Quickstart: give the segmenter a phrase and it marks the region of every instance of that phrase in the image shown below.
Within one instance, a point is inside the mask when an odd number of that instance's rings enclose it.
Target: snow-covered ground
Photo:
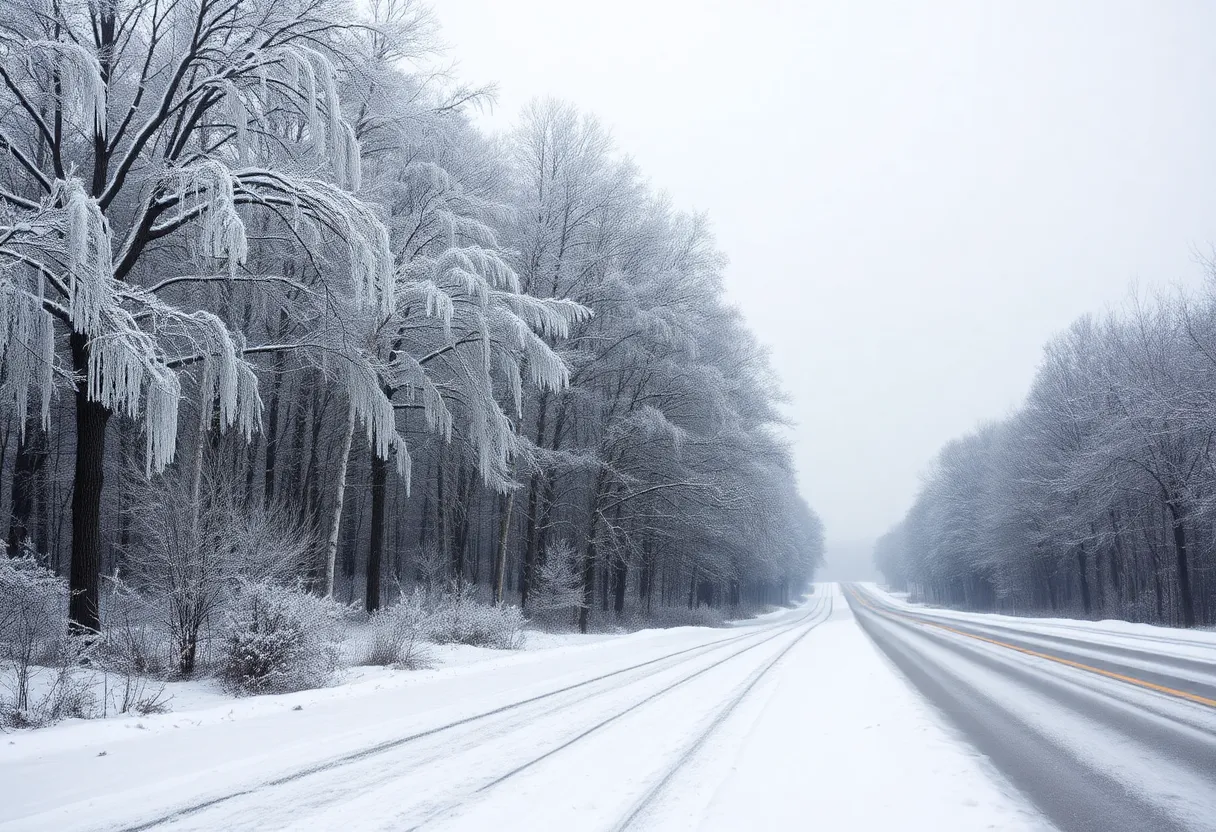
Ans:
[[[0,743],[0,830],[154,828],[171,820],[174,829],[529,829],[756,829],[817,818],[819,828],[959,830],[1043,828],[1043,822],[966,743],[933,712],[867,641],[835,588],[822,588],[802,607],[728,629],[684,628],[574,640],[418,673],[379,671],[339,688],[210,704],[161,716],[76,723],[6,736]]]

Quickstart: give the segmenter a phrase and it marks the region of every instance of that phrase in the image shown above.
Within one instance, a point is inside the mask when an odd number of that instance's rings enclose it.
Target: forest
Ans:
[[[48,615],[76,634],[104,633],[121,597],[163,622],[173,667],[192,672],[199,649],[252,584],[378,612],[422,587],[583,630],[706,608],[736,611],[789,600],[805,586],[823,552],[822,524],[797,492],[779,386],[763,348],[723,295],[724,260],[705,216],[683,212],[646,178],[594,117],[563,101],[535,100],[501,134],[480,130],[475,119],[495,91],[461,82],[436,47],[440,37],[429,9],[411,0],[374,0],[363,15],[334,0],[127,0],[112,2],[3,0],[0,28],[0,521],[7,531],[0,627],[32,619],[18,595],[56,598]]]
[[[1216,296],[1178,293],[1150,298],[1133,297],[1124,309],[1101,318],[1085,316],[1048,344],[1024,404],[1006,419],[986,424],[941,449],[905,519],[876,543],[873,557],[890,585],[929,602],[972,610],[1120,619],[1186,627],[1216,625],[1216,467],[1212,454],[1216,423]]]

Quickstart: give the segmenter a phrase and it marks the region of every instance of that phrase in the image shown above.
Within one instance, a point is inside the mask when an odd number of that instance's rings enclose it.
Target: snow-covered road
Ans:
[[[829,828],[981,829],[1039,830],[1044,824],[983,760],[962,742],[884,661],[858,628],[838,589],[821,586],[805,606],[726,630],[692,628],[654,631],[520,654],[425,674],[405,674],[397,681],[241,701],[218,708],[154,717],[73,724],[6,737],[0,745],[0,830],[187,829],[529,829],[769,829],[812,814]]]
[[[1216,641],[1210,633],[1190,633],[1112,622],[1042,621],[924,609],[907,605],[869,587],[852,587],[850,601],[864,629],[910,680],[1063,832],[1130,830],[1216,830]]]

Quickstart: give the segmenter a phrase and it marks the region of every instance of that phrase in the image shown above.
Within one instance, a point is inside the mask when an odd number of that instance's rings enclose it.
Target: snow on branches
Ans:
[[[44,62],[57,78],[53,88],[59,92],[59,108],[85,132],[106,136],[107,102],[106,86],[102,79],[100,65],[96,57],[83,47],[71,41],[36,40],[20,44],[21,51],[27,56],[27,64],[32,75],[39,60]],[[8,43],[10,48],[16,44]]]
[[[298,234],[301,223],[311,223],[314,230],[331,230],[345,245],[348,257],[350,288],[358,308],[377,310],[382,315],[390,314],[394,295],[394,268],[387,230],[375,212],[365,203],[327,182],[290,176],[270,169],[243,169],[233,174],[240,187],[239,201],[255,204],[265,204],[285,211]]]
[[[5,278],[0,278],[0,369],[2,373],[0,384],[0,397],[14,405],[19,434],[24,436],[31,390],[36,389],[40,392],[40,419],[43,429],[48,428],[54,369],[54,326],[50,315],[44,311],[38,298]]]
[[[96,201],[86,193],[81,181],[73,179],[57,181],[51,199],[62,207],[66,220],[65,226],[69,304],[72,328],[81,334],[92,336],[101,331],[106,305],[111,302],[114,290],[111,231]]]
[[[517,274],[496,251],[477,245],[455,245],[454,234],[450,245],[433,256],[415,256],[401,271],[398,305],[406,311],[416,304],[442,321],[444,345],[437,345],[422,362],[443,358],[444,373],[460,392],[467,435],[484,483],[500,489],[510,488],[509,461],[518,443],[510,420],[497,403],[497,384],[505,382],[517,418],[522,413],[524,365],[533,388],[555,391],[567,385],[570,375],[563,359],[547,344],[546,337],[566,337],[571,324],[590,316],[590,310],[570,301],[537,298],[522,294]],[[426,374],[436,372],[423,364],[415,365]],[[482,239],[494,238],[486,228]],[[465,224],[481,225],[467,218]],[[409,317],[402,324],[409,330]]]
[[[203,255],[225,261],[230,275],[235,276],[239,267],[244,265],[248,256],[248,245],[245,226],[236,208],[235,178],[228,168],[217,159],[204,159],[195,163],[171,170],[166,177],[166,185],[172,189],[172,198],[180,207],[180,214],[172,222],[180,222],[181,215],[192,214],[197,215],[198,236]]]
[[[398,472],[402,476],[407,494],[410,489],[411,460],[407,445],[396,429],[396,414],[392,404],[382,389],[380,378],[365,360],[348,361],[344,382],[350,405],[356,418],[364,424],[368,443],[379,458],[387,460],[393,455]],[[428,408],[428,417],[450,431],[450,416],[440,400],[436,409]],[[436,403],[437,397],[437,393],[426,398],[433,407]]]

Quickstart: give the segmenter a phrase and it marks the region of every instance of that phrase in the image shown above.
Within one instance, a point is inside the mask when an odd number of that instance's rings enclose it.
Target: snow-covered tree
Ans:
[[[350,8],[334,2],[200,2],[188,4],[66,2],[49,7],[9,0],[0,27],[1,143],[13,164],[6,166],[0,194],[27,240],[7,261],[7,290],[44,310],[39,324],[22,312],[29,347],[47,356],[46,341],[53,340],[75,393],[77,447],[72,512],[72,620],[85,630],[98,627],[101,504],[107,424],[113,412],[140,418],[146,438],[146,468],[155,473],[174,460],[182,390],[195,389],[201,412],[217,411],[220,428],[235,427],[247,436],[258,428],[262,406],[248,354],[284,345],[250,345],[225,320],[230,310],[208,310],[200,289],[220,283],[290,284],[290,277],[250,270],[250,230],[258,214],[274,218],[261,232],[292,235],[312,247],[329,292],[351,298],[356,309],[388,310],[393,296],[392,262],[386,230],[374,210],[359,199],[360,149],[337,92],[343,43],[353,26]],[[355,397],[362,416],[374,425],[375,402]],[[37,237],[37,253],[29,253],[30,237]],[[381,449],[393,441],[376,433]]]

